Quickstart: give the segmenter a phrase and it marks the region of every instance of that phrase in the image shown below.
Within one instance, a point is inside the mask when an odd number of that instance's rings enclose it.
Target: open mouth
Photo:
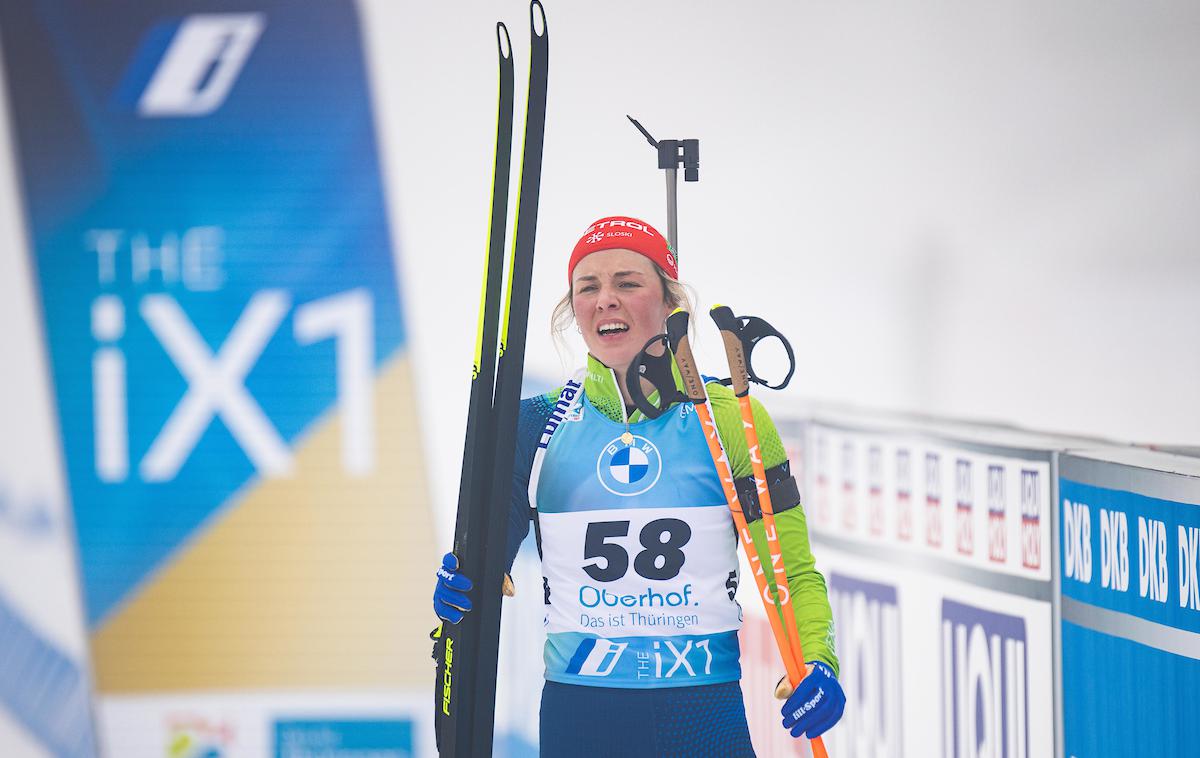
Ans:
[[[618,321],[611,321],[602,323],[597,326],[597,332],[601,337],[615,336],[629,331],[629,325]]]

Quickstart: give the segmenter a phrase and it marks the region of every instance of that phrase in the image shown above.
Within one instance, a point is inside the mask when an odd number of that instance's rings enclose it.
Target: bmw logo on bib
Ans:
[[[628,444],[622,437],[615,438],[603,448],[597,461],[597,474],[600,482],[608,491],[620,496],[633,496],[645,492],[654,486],[661,474],[662,464],[658,449],[646,438],[634,435],[627,435],[626,439],[632,438]]]

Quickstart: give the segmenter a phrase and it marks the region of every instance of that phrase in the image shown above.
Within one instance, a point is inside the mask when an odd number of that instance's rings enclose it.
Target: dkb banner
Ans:
[[[1061,526],[1062,625],[1065,755],[1096,758],[1136,755],[1180,756],[1196,754],[1194,726],[1200,711],[1196,695],[1200,688],[1200,463],[1193,459],[1130,449],[1061,456],[1059,501]]]
[[[405,345],[405,329],[386,218],[354,3],[247,2],[34,0],[0,5],[0,26],[28,230],[55,391],[105,743],[111,755],[265,754],[291,744],[336,754],[338,743],[403,755],[423,739],[407,724],[407,697],[427,696],[426,620],[406,620],[405,606],[427,605],[425,587],[407,589],[405,578],[435,563]],[[232,710],[220,706],[220,694],[259,692]],[[347,692],[306,701],[297,692]]]

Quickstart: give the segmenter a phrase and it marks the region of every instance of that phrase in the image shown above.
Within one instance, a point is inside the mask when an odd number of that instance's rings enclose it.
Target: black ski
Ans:
[[[548,29],[544,9],[539,0],[532,0],[530,7],[530,63],[521,172],[517,203],[513,250],[510,266],[508,293],[500,342],[494,403],[496,422],[496,443],[489,502],[487,563],[481,576],[483,587],[494,588],[476,595],[481,626],[474,694],[474,732],[470,736],[473,756],[490,756],[492,752],[500,623],[501,588],[507,547],[507,517],[510,509],[517,424],[520,406],[538,211],[546,113],[548,70]]]
[[[504,23],[496,23],[499,64],[499,91],[489,235],[469,402],[453,549],[464,575],[478,579],[483,574],[487,502],[486,490],[492,474],[495,443],[495,415],[493,405],[499,313],[503,280],[513,130],[514,72],[511,41]],[[469,742],[459,743],[460,734],[470,731],[475,656],[471,651],[478,646],[480,618],[478,613],[470,613],[457,625],[443,623],[434,633],[436,670],[434,693],[435,735],[439,751],[442,756],[469,755]]]
[[[434,654],[438,664],[435,726],[441,756],[491,756],[493,736],[502,586],[507,543],[507,516],[511,494],[515,436],[519,409],[526,338],[545,123],[548,55],[548,30],[542,4],[535,0],[530,5],[531,54],[521,178],[502,329],[497,328],[511,149],[512,111],[512,55],[505,56],[507,33],[500,24],[501,89],[487,273],[485,279],[469,413],[454,546],[463,573],[474,580],[473,608],[458,625],[442,624]]]

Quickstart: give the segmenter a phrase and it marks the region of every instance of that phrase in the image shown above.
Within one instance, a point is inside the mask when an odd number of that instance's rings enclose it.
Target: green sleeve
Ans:
[[[793,611],[806,661],[819,660],[829,665],[836,675],[839,669],[834,642],[832,617],[824,576],[816,569],[809,542],[805,516],[802,506],[798,505],[774,517],[782,549]],[[759,520],[750,525],[755,546],[765,565],[770,565],[763,522]]]
[[[803,505],[796,503],[772,503],[776,511],[775,522],[782,550],[793,611],[806,661],[818,660],[827,663],[836,674],[839,668],[835,649],[832,616],[824,577],[816,568],[810,544]],[[708,390],[715,421],[735,478],[752,475],[752,468],[744,435],[738,401],[729,388],[709,383]],[[752,396],[751,404],[764,467],[770,469],[787,461],[786,451],[775,426],[764,407]],[[764,565],[770,565],[764,523],[760,520],[749,524],[756,549]]]

